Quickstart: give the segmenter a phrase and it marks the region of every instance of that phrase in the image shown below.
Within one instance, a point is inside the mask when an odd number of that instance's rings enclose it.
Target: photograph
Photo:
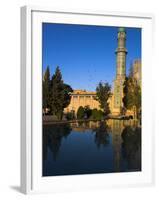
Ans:
[[[44,22],[42,26],[42,70],[41,74],[42,78],[42,106],[41,110],[42,120],[42,177],[55,176],[74,175],[107,173],[142,172],[142,53],[142,28],[93,25],[54,23]]]

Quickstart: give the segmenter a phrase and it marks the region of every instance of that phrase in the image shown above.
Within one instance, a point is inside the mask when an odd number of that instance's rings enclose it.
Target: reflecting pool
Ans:
[[[43,176],[71,175],[80,174],[105,173],[120,172],[126,172],[141,171],[141,129],[140,125],[132,120],[108,120],[106,121],[97,121],[66,123],[60,123],[43,125]]]

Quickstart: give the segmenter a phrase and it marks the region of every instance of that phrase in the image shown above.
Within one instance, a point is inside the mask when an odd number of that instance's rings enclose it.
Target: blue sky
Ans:
[[[42,30],[43,28],[42,48],[43,56],[42,60],[43,66],[43,72],[49,64],[51,75],[54,73],[56,66],[59,66],[61,70],[64,82],[70,85],[74,89],[85,89],[91,91],[95,91],[97,84],[101,81],[108,82],[112,85],[115,77],[116,71],[116,59],[115,50],[117,47],[117,33],[118,27],[95,26],[85,25],[56,24],[50,23],[43,23]],[[128,74],[130,65],[135,58],[141,58],[141,29],[137,28],[126,28],[127,38],[126,43],[126,47],[128,51],[126,63],[126,70]]]

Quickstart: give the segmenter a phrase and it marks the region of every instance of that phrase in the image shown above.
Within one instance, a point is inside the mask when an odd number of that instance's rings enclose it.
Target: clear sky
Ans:
[[[117,35],[118,27],[95,26],[85,25],[56,24],[50,23],[43,23],[43,31],[42,46],[43,56],[42,60],[43,66],[43,72],[49,64],[51,75],[54,73],[56,66],[59,66],[61,70],[64,82],[70,85],[74,89],[85,89],[91,91],[95,91],[97,84],[101,81],[105,82],[106,81],[112,85],[115,78],[116,72],[116,59],[115,50],[117,47]],[[131,64],[134,59],[141,58],[141,29],[137,28],[126,28],[127,39],[126,42],[126,47],[128,51],[126,63],[126,68],[127,74]]]

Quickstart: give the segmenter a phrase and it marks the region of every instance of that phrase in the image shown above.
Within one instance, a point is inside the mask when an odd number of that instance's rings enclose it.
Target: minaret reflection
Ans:
[[[112,143],[113,147],[114,159],[114,171],[116,172],[120,172],[121,170],[120,171],[121,155],[121,148],[122,140],[121,135],[123,130],[125,126],[124,121],[122,120],[108,120],[108,126],[110,127],[112,135]]]
[[[123,168],[123,164],[125,161],[127,171],[140,171],[141,169],[141,128],[138,122],[133,120],[108,120],[108,122],[107,123],[111,130],[112,136],[112,141],[114,157],[114,172],[120,172]]]

